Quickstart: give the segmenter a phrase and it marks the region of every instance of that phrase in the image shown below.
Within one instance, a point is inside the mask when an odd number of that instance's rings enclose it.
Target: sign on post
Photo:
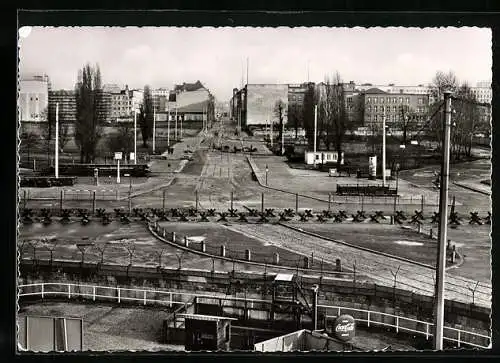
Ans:
[[[353,317],[349,315],[341,315],[335,320],[334,327],[334,332],[337,338],[343,341],[348,341],[352,339],[355,335],[355,321]]]
[[[130,161],[134,161],[135,159],[135,154],[134,152],[130,152],[130,153],[129,157]]]
[[[115,160],[117,160],[117,179],[116,177],[117,184],[120,184],[120,161],[122,158],[122,152],[115,152]]]
[[[122,158],[122,152],[115,152],[114,157],[115,160],[121,160]]]

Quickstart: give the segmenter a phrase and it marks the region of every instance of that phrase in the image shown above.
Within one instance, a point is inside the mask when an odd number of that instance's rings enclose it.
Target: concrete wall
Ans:
[[[274,352],[278,351],[283,352],[302,351],[304,347],[304,341],[303,337],[305,333],[305,330],[300,330],[295,332],[281,336],[262,342],[256,343],[254,347],[255,351],[270,352]]]
[[[255,296],[259,298],[270,299],[269,291],[274,275],[243,272],[216,272],[197,270],[157,269],[153,267],[85,264],[81,266],[80,262],[67,262],[53,261],[52,267],[47,260],[34,264],[29,259],[20,262],[21,277],[19,283],[24,284],[48,281],[74,281],[115,286],[134,286],[149,288],[179,289],[201,291],[214,291],[223,293],[234,292],[229,288],[234,286],[237,281],[248,289],[248,297]],[[315,284],[320,285],[319,304],[334,305],[384,312],[424,321],[429,320],[433,313],[433,296],[416,294],[405,290],[373,284],[320,278],[316,276],[307,276],[299,275],[298,282],[305,292]],[[490,310],[479,306],[446,300],[445,305],[445,317],[447,326],[467,327],[469,329],[476,329],[484,334],[490,330]],[[393,324],[395,319],[391,317],[382,317],[373,315],[372,321],[378,320]],[[252,318],[268,318],[267,312],[249,312]],[[242,308],[226,308],[223,312],[238,314]],[[367,318],[365,313],[348,313],[356,318]],[[264,278],[265,282],[255,282]],[[319,308],[320,315],[325,313]]]
[[[205,89],[198,89],[200,90],[186,92],[182,92],[177,95],[177,107],[179,108],[184,107],[189,105],[203,102],[209,100],[209,91]],[[176,104],[171,102],[169,106],[172,111]],[[201,108],[199,111],[202,112]]]
[[[247,126],[256,125],[265,125],[267,120],[271,119],[275,124],[279,124],[279,120],[274,111],[276,103],[280,99],[283,103],[283,121],[285,125],[287,124],[288,94],[288,85],[284,84],[249,84],[247,87]],[[278,132],[275,127],[274,131]]]

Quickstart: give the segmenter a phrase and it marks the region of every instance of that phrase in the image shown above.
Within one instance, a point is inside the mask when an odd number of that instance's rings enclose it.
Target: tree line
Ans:
[[[451,154],[456,160],[465,156],[470,158],[473,141],[473,135],[479,131],[485,131],[489,134],[490,124],[482,118],[479,104],[470,86],[465,82],[460,83],[454,73],[437,71],[432,81],[430,96],[433,102],[428,105],[427,113],[420,113],[408,104],[398,104],[396,118],[385,123],[390,129],[397,132],[388,132],[388,137],[394,142],[406,145],[415,138],[420,140],[424,137],[430,138],[440,145],[442,141],[443,92],[448,89],[453,93],[453,112],[452,116],[453,124],[451,136]],[[348,137],[357,126],[364,126],[369,130],[367,142],[374,153],[379,146],[382,133],[382,124],[381,120],[374,122],[365,122],[365,102],[362,97],[348,105],[346,87],[338,71],[332,76],[326,76],[324,81],[318,85],[311,83],[307,84],[302,104],[293,104],[288,107],[288,114],[289,124],[295,131],[296,138],[299,129],[303,129],[308,147],[312,148],[314,140],[314,110],[317,105],[317,146],[321,144],[328,151],[332,150],[338,152],[339,159]],[[281,138],[282,106],[282,101],[278,101],[275,108],[275,114],[279,117]]]

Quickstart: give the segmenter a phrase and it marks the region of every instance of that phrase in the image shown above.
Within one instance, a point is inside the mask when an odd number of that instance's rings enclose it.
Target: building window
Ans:
[[[371,103],[371,97],[368,97],[367,99],[367,103]]]
[[[399,103],[402,104],[403,103],[403,99],[401,96],[399,99]]]
[[[393,112],[396,113],[397,111],[397,107],[395,106],[393,106]]]
[[[373,109],[374,109],[374,112],[377,112],[377,106],[375,105]]]
[[[384,103],[384,98],[382,97],[380,97],[380,103]]]
[[[371,112],[371,106],[367,106],[367,112]]]
[[[383,113],[384,111],[384,106],[380,106],[380,112]]]
[[[409,97],[406,97],[406,102],[408,105],[410,101]]]
[[[421,104],[419,105],[423,104],[423,98],[418,98],[418,104]]]
[[[377,103],[377,97],[374,97],[373,99],[373,103]]]

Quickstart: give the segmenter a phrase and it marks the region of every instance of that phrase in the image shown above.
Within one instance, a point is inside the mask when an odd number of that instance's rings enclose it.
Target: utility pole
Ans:
[[[281,155],[285,154],[284,153],[284,123],[282,120],[282,124],[281,137],[282,135],[281,142]]]
[[[155,141],[156,125],[155,126],[156,119],[155,106],[154,105],[153,122],[153,154],[155,154]]]
[[[435,330],[434,335],[434,350],[443,350],[444,305],[445,297],[445,277],[446,255],[447,231],[447,216],[448,194],[449,163],[450,151],[451,115],[451,91],[444,91],[445,108],[443,122],[444,135],[442,147],[443,154],[442,157],[440,185],[440,197],[439,204],[440,222],[438,228],[439,233],[438,254],[436,274],[435,299],[435,309],[434,314],[435,322],[434,326]]]
[[[382,186],[385,187],[386,181],[386,174],[385,170],[386,166],[386,117],[385,110],[382,116],[382,124],[383,122],[382,129]]]
[[[59,112],[58,103],[56,103],[56,112],[55,133],[55,177],[58,178],[59,176],[59,119],[58,114]]]
[[[247,57],[247,70],[246,79],[246,83],[248,86],[249,78],[249,57]]]

